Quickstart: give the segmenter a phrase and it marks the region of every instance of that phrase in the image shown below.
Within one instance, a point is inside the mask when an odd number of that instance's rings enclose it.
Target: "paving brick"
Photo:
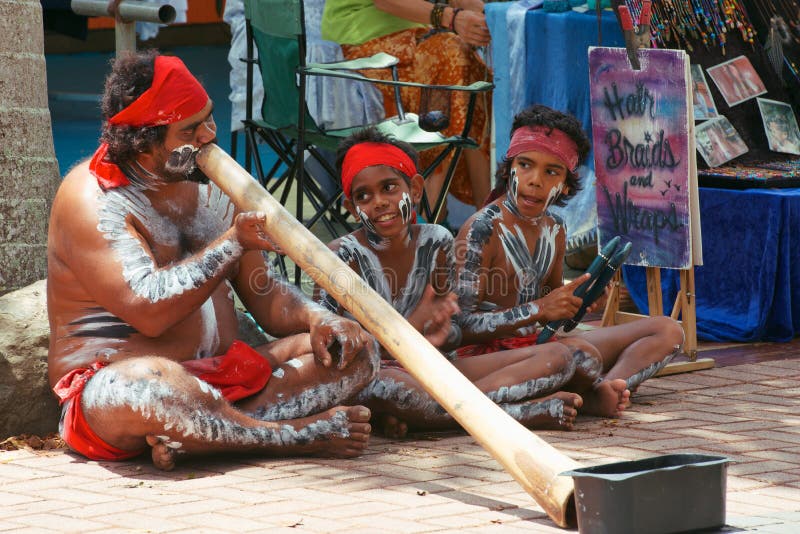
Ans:
[[[730,467],[729,471],[737,475],[750,475],[758,473],[765,473],[779,471],[795,467],[795,465],[787,462],[775,461],[768,461],[754,462],[743,464],[736,464]]]
[[[453,432],[420,434],[402,442],[376,437],[365,455],[357,460],[314,459],[202,458],[181,463],[174,472],[163,473],[144,460],[117,463],[85,461],[73,454],[53,451],[46,454],[0,453],[0,530],[12,532],[66,530],[124,532],[145,530],[194,533],[243,531],[296,533],[423,532],[565,532],[555,526],[527,493],[468,434]],[[598,465],[682,451],[726,456],[735,461],[728,469],[728,524],[734,528],[800,532],[800,516],[791,516],[800,504],[800,361],[729,367],[649,381],[641,390],[630,410],[617,420],[581,416],[574,432],[536,432],[539,437],[584,465]]]
[[[52,531],[61,531],[68,525],[69,530],[73,532],[83,532],[108,528],[111,524],[95,520],[89,520],[73,518],[58,514],[32,514],[14,518],[14,522],[18,523],[25,526],[46,529]]]

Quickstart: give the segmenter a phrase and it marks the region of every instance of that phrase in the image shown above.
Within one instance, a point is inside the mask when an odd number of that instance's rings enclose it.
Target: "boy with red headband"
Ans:
[[[590,146],[580,124],[574,117],[537,104],[515,116],[509,149],[496,174],[497,185],[488,204],[465,223],[456,239],[456,254],[458,269],[457,290],[461,312],[459,319],[464,346],[457,352],[462,357],[508,348],[536,344],[538,325],[556,320],[572,318],[583,302],[573,294],[578,285],[588,279],[588,273],[565,285],[562,277],[566,238],[565,225],[546,210],[552,204],[562,205],[579,190],[578,166],[587,156]],[[594,355],[598,367],[584,366],[585,374],[582,381],[572,381],[584,399],[583,412],[615,418],[626,408],[631,391],[663,367],[682,348],[683,332],[679,325],[669,317],[652,317],[624,325],[609,327],[559,339],[560,343],[579,353]]]
[[[447,352],[460,344],[460,328],[451,320],[458,312],[455,295],[451,290],[453,276],[452,235],[440,225],[416,224],[414,209],[422,194],[423,180],[416,170],[416,152],[407,144],[388,137],[373,129],[365,129],[345,139],[338,150],[337,163],[341,176],[346,208],[363,224],[361,228],[329,245],[342,259],[434,345]],[[572,379],[575,369],[572,353],[562,345],[550,344],[455,361],[454,365],[492,399],[523,424],[535,428],[570,429],[581,403],[580,395],[558,391]],[[386,354],[382,369],[377,378],[358,395],[357,400],[372,409],[388,437],[401,437],[410,427],[415,430],[458,428],[457,424],[395,360]],[[342,313],[340,305],[323,290],[319,290],[319,299],[329,309]]]
[[[172,469],[176,455],[242,451],[273,455],[356,456],[364,450],[370,433],[368,408],[338,405],[368,384],[378,369],[378,351],[373,339],[356,323],[330,313],[272,275],[261,253],[272,246],[264,233],[264,213],[239,213],[227,197],[193,166],[196,151],[215,140],[214,105],[199,82],[178,58],[147,53],[118,56],[104,87],[102,144],[90,161],[74,167],[62,182],[53,203],[48,238],[48,311],[50,323],[49,379],[62,404],[61,434],[71,449],[93,460],[123,460],[150,450],[156,467]],[[288,337],[254,348],[236,340],[238,322],[234,307],[234,290],[257,321],[272,335]],[[335,357],[327,349],[336,341],[342,349]]]

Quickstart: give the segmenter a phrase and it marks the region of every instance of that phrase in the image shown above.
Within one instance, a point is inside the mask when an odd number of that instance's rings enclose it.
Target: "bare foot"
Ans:
[[[584,404],[581,396],[575,393],[560,391],[542,398],[520,403],[501,405],[506,412],[528,428],[543,430],[572,430],[578,410]]]
[[[630,400],[630,392],[627,388],[626,380],[618,379],[603,380],[596,385],[591,392],[584,394],[586,402],[584,412],[591,415],[613,418],[619,417],[629,404]]]
[[[363,406],[338,406],[316,415],[300,419],[278,423],[295,428],[298,443],[307,440],[304,444],[295,446],[290,445],[285,448],[283,455],[299,454],[338,458],[349,458],[361,455],[368,444],[371,428],[369,421],[371,414],[370,410]]]
[[[377,418],[377,422],[382,430],[383,435],[387,438],[392,439],[401,439],[406,437],[408,432],[408,427],[405,422],[390,414],[383,414]]]
[[[170,471],[174,469],[176,452],[181,444],[170,440],[167,436],[146,435],[146,442],[152,447],[151,454],[153,463],[156,468],[161,470]]]

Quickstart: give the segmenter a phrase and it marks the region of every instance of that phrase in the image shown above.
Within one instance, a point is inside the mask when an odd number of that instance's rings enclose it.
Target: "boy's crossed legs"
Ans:
[[[580,395],[570,392],[560,391],[576,374],[576,359],[571,350],[557,343],[545,345],[515,349],[466,358],[454,362],[455,367],[513,418],[529,428],[570,430],[578,411],[583,402]],[[458,422],[436,402],[409,373],[401,368],[386,367],[354,400],[369,407],[381,422],[385,436],[393,438],[403,437],[410,427],[415,430],[445,430],[459,428]]]

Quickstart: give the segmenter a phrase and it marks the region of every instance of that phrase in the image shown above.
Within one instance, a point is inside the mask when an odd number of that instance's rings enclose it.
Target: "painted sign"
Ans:
[[[632,70],[624,48],[592,47],[589,51],[590,89],[598,213],[598,238],[601,246],[617,235],[633,244],[626,264],[684,269],[692,265],[692,231],[691,224],[693,208],[690,204],[690,194],[696,199],[696,167],[688,56],[681,50],[639,49],[640,71]]]

